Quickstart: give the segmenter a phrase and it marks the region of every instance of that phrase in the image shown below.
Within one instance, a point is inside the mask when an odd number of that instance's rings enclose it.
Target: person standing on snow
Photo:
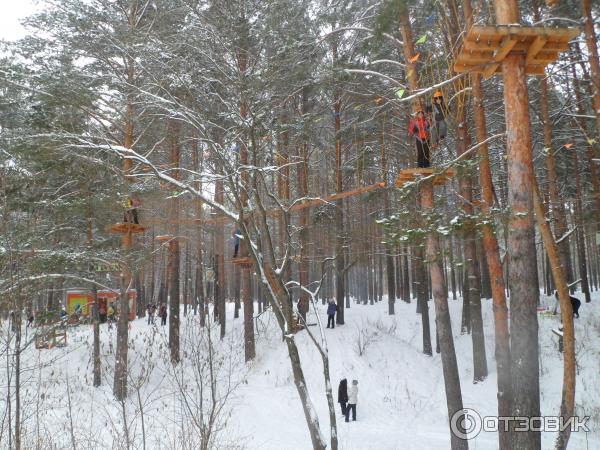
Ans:
[[[346,409],[345,418],[345,422],[349,422],[349,415],[351,409],[352,411],[352,415],[353,421],[356,421],[356,409],[358,390],[358,380],[353,380],[351,385],[348,390],[348,404]]]
[[[329,303],[327,310],[328,319],[327,328],[330,328],[330,324],[332,328],[335,328],[335,320],[334,320],[337,309],[337,305],[335,303],[332,299]]]
[[[109,305],[108,308],[107,313],[108,325],[108,329],[112,329],[114,320],[115,312],[115,311],[112,305]]]
[[[346,416],[346,412],[347,408],[346,405],[348,401],[347,379],[345,379],[345,378],[340,381],[338,389],[338,402],[339,404],[340,402],[342,415]]]
[[[161,316],[161,326],[165,326],[166,325],[167,313],[167,309],[165,304],[163,303],[160,308],[159,313],[160,318]]]

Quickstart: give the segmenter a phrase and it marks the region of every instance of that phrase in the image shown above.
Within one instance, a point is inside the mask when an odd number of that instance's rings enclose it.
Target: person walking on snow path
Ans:
[[[335,322],[334,320],[337,309],[337,306],[333,299],[329,303],[327,310],[328,319],[327,328],[330,328],[330,324],[332,328],[335,328]]]
[[[345,378],[340,381],[338,389],[338,402],[339,404],[340,402],[342,415],[346,416],[346,412],[347,408],[346,405],[348,401],[347,379],[345,379]]]
[[[356,408],[358,392],[358,380],[353,380],[351,385],[348,389],[348,404],[346,409],[345,418],[345,422],[349,422],[349,418],[350,410],[352,410],[352,420],[356,422]]]

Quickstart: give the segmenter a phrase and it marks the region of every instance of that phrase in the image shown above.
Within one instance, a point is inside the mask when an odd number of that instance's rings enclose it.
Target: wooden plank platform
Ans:
[[[253,262],[251,258],[249,257],[240,257],[238,258],[234,258],[230,260],[224,261],[228,263],[237,264],[243,266],[252,266]]]
[[[171,235],[156,235],[154,239],[155,241],[159,241],[164,242],[169,241],[173,239],[173,236]]]
[[[433,185],[442,185],[449,181],[449,179],[455,175],[454,169],[442,169],[433,167],[435,168],[411,168],[400,171],[395,183],[396,187],[401,187],[406,183],[418,180],[419,178],[428,177],[434,175],[433,180]]]
[[[544,75],[546,66],[558,59],[559,53],[569,49],[569,42],[580,34],[580,29],[576,27],[563,27],[559,28],[526,26],[520,25],[500,25],[496,26],[473,26],[464,38],[462,48],[454,63],[454,72],[470,72],[481,73],[486,79],[497,73],[501,73],[502,62],[509,54],[521,53],[526,55],[526,73],[533,75]]]
[[[118,223],[110,226],[106,229],[112,233],[122,234],[133,233],[133,234],[140,233],[144,233],[147,228],[143,225],[125,222],[123,223]]]

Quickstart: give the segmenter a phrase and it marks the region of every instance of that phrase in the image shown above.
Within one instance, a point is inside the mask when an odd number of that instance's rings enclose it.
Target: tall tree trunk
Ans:
[[[536,417],[540,415],[538,319],[537,318],[537,307],[539,300],[536,271],[535,235],[533,217],[533,168],[531,135],[525,67],[525,54],[512,53],[507,56],[502,64],[502,69],[504,84],[504,97],[507,137],[508,197],[508,206],[511,212],[509,220],[507,249],[511,266],[509,280],[511,299],[511,320],[510,324],[512,368],[512,415],[519,416]],[[518,0],[495,0],[496,20],[498,24],[515,24],[521,22]],[[511,438],[513,447],[534,450],[541,448],[540,432],[513,432]]]
[[[425,354],[432,355],[431,342],[429,327],[428,302],[429,297],[428,280],[424,263],[424,250],[419,245],[414,262],[416,268],[416,272],[418,279],[418,289],[417,293],[418,305],[422,318],[423,338],[423,351]],[[401,12],[399,17],[400,29],[404,44],[403,49],[406,68],[406,75],[411,93],[416,93],[418,90],[418,75],[416,61],[414,57],[415,53],[412,30],[408,10],[405,6]],[[412,103],[412,110],[415,112],[422,109],[417,100]]]
[[[298,265],[299,275],[299,281],[302,286],[307,287],[309,283],[309,263],[308,259],[309,243],[309,208],[303,208],[300,212],[299,224],[300,228],[300,260]],[[304,197],[308,195],[309,189],[309,164],[308,135],[302,131],[299,153],[299,163],[297,167],[298,173],[298,188],[300,197]],[[300,315],[305,319],[309,308],[309,296],[306,291],[300,290],[299,295],[298,310]],[[306,117],[308,113],[308,86],[303,86],[301,94],[301,107],[302,117]]]
[[[92,283],[91,289],[92,293],[92,309],[91,314],[93,330],[93,349],[92,353],[93,369],[93,386],[98,388],[101,384],[101,371],[100,348],[100,332],[99,309],[96,284]],[[91,191],[90,193],[88,189],[86,192],[88,201],[87,222],[87,242],[89,247],[91,248],[94,241],[93,228],[93,212]],[[90,264],[92,274],[90,275],[95,278],[95,269],[94,264]]]
[[[592,0],[581,0],[582,9],[582,13],[584,20],[584,30],[586,43],[589,55],[588,59],[591,71],[592,96],[595,115],[596,119],[597,137],[596,141],[600,143],[600,62],[597,44],[597,39],[594,28],[594,21],[592,15]],[[598,199],[598,209],[600,212],[600,199]]]
[[[255,348],[253,312],[253,300],[251,290],[251,265],[245,264],[241,266],[242,278],[242,282],[241,287],[244,310],[244,326],[245,360],[249,361],[254,359],[256,355]],[[240,90],[240,116],[243,122],[246,122],[248,115],[248,105],[246,95],[246,74],[249,56],[248,52],[247,19],[244,8],[242,5],[240,21],[244,26],[242,26],[241,45],[237,55],[237,62],[241,87]],[[240,197],[240,208],[242,210],[248,206],[248,195],[251,187],[248,170],[241,171],[242,191]],[[243,131],[240,145],[240,158],[239,162],[241,166],[247,166],[249,162],[248,139],[254,137],[249,135],[248,130]],[[249,253],[246,240],[240,241],[240,254],[241,258],[248,257]],[[256,147],[253,141],[253,148],[256,153]]]
[[[600,181],[596,172],[595,163],[593,159],[594,153],[594,147],[592,142],[588,139],[587,146],[587,158],[590,169],[592,184],[596,201],[596,225],[594,228],[597,234],[599,228],[600,220]],[[587,125],[583,116],[585,113],[581,96],[579,82],[574,64],[571,64],[571,72],[573,79],[578,115],[577,121],[583,132],[587,135]],[[574,161],[576,165],[577,172],[576,185],[576,207],[581,204],[582,195],[580,177],[578,166],[578,157],[576,151],[574,153]],[[589,294],[589,283],[587,289],[586,302],[590,302],[591,298]],[[582,284],[582,291],[585,289]],[[577,216],[581,217],[578,212]]]
[[[128,318],[129,310],[128,291],[131,286],[131,273],[129,267],[125,266],[121,270],[119,303],[117,323],[117,334],[116,357],[113,388],[113,393],[118,401],[123,401],[127,396],[128,355]],[[131,250],[133,237],[130,231],[123,235],[123,248],[126,253]]]
[[[390,243],[386,243],[384,248],[385,252],[385,261],[388,297],[388,315],[395,315],[395,300],[397,296],[396,290],[394,261],[393,252],[393,245]],[[382,128],[380,138],[382,172],[383,182],[385,183],[384,198],[384,215],[388,218],[391,214],[391,204],[389,196],[389,172],[387,164],[385,134],[386,116],[384,115],[382,122]]]
[[[411,300],[410,279],[409,267],[408,248],[403,246],[403,256],[401,256],[403,262],[402,267],[402,271],[403,275],[402,276],[403,282],[402,287],[403,285],[402,295],[403,301],[410,304]]]
[[[123,401],[127,396],[128,352],[128,318],[129,310],[128,291],[131,285],[131,270],[127,262],[121,269],[118,324],[117,322],[117,337],[115,369],[113,384],[113,393],[118,401]],[[134,138],[134,95],[132,90],[134,85],[135,77],[134,61],[133,57],[127,58],[126,74],[129,88],[126,97],[125,125],[124,130],[124,147],[130,150],[133,146]],[[133,235],[130,229],[122,237],[122,249],[127,260],[133,246]],[[133,164],[131,160],[125,159],[123,165],[126,182],[132,182],[129,176]],[[132,25],[136,7],[132,4],[130,10],[130,25]]]
[[[169,345],[171,362],[176,365],[180,360],[180,244],[180,230],[179,219],[180,203],[179,198],[176,194],[175,189],[173,189],[173,196],[170,200],[170,211],[169,215],[171,224],[171,239],[168,246],[169,286]],[[179,180],[180,176],[180,148],[179,139],[181,126],[179,120],[172,118],[168,118],[167,135],[170,155],[171,175],[174,179]]]
[[[576,376],[575,338],[574,333],[573,312],[571,306],[567,281],[564,268],[560,260],[559,250],[546,219],[546,215],[540,197],[536,182],[534,179],[534,192],[533,197],[537,221],[547,252],[553,276],[557,287],[561,310],[563,329],[563,338],[564,352],[562,398],[560,412],[566,423],[574,415],[574,407]],[[556,450],[566,450],[570,434],[570,427],[566,426],[564,430],[560,431],[556,444]]]
[[[206,325],[206,311],[204,289],[204,272],[203,249],[204,243],[203,220],[203,202],[198,199],[195,203],[195,215],[198,225],[196,230],[197,234],[196,251],[196,264],[193,301],[194,309],[194,314],[199,308],[200,320],[200,326],[203,327]],[[199,175],[204,167],[204,161],[203,150],[199,149],[197,137],[193,144],[193,149],[192,153],[194,169],[198,175],[194,185],[195,189],[200,192],[203,188],[200,175]]]
[[[336,201],[336,210],[335,219],[337,232],[335,242],[335,263],[336,285],[336,300],[337,306],[336,323],[340,325],[344,325],[344,316],[345,308],[344,304],[345,296],[345,253],[344,246],[345,242],[344,229],[344,202],[342,198]],[[335,152],[335,182],[336,192],[339,193],[343,191],[342,165],[341,119],[341,99],[340,88],[335,85],[333,102],[334,110]],[[331,43],[332,48],[333,62],[334,68],[337,64],[338,58],[338,43],[335,37]]]
[[[591,299],[588,272],[588,267],[586,254],[585,235],[585,223],[583,215],[582,196],[582,191],[581,176],[579,166],[577,150],[573,150],[573,156],[576,185],[575,208],[575,221],[574,226],[577,226],[576,234],[577,252],[578,254],[582,293],[584,294],[586,303],[590,303]]]
[[[508,310],[506,300],[506,291],[503,268],[501,263],[498,243],[492,222],[491,209],[494,204],[494,192],[490,166],[488,146],[485,142],[487,138],[487,127],[483,102],[484,96],[480,74],[472,74],[472,96],[478,148],[480,181],[482,197],[481,209],[484,215],[488,218],[482,228],[483,237],[482,242],[488,267],[492,293],[495,334],[495,352],[498,392],[498,416],[509,416],[511,411],[512,386],[511,381],[511,366],[508,321]],[[499,450],[511,450],[509,433],[502,428],[499,433]],[[473,23],[473,15],[470,0],[463,0],[463,9],[466,21],[467,27],[471,27]]]
[[[432,289],[436,314],[436,331],[439,339],[446,396],[448,415],[449,420],[454,418],[455,414],[463,409],[462,395],[452,331],[448,304],[447,293],[444,288],[443,269],[441,259],[441,254],[438,236],[432,233],[427,237],[427,257],[432,284]],[[434,206],[433,181],[425,181],[421,188],[421,201],[423,214],[432,213]],[[451,446],[452,450],[468,449],[468,441],[459,438],[455,433],[451,431]],[[455,423],[461,424],[460,420]]]
[[[464,260],[465,276],[467,281],[464,296],[468,300],[469,310],[467,329],[472,332],[474,375],[474,382],[482,381],[486,378],[488,373],[485,346],[485,338],[483,330],[483,321],[481,313],[481,282],[479,274],[479,263],[474,233],[470,232],[469,227],[475,224],[467,223],[467,233],[463,235]],[[464,155],[471,144],[467,119],[467,97],[463,94],[459,94],[456,107],[457,139],[457,156]],[[466,217],[474,216],[473,203],[473,194],[472,177],[466,170],[459,175],[459,184],[463,211]],[[451,19],[448,24],[451,32],[453,42],[459,39],[459,26],[458,9],[455,0],[448,0]],[[455,90],[460,92],[462,85],[457,83]],[[470,153],[465,160],[472,160]]]

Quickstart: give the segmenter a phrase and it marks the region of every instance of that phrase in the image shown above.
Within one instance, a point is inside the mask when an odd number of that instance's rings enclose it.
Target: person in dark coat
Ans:
[[[340,402],[342,415],[346,416],[346,405],[348,401],[347,382],[347,378],[346,380],[345,378],[340,381],[338,389],[338,402],[339,404]]]
[[[574,297],[570,295],[569,297],[571,304],[573,312],[573,316],[576,318],[579,318],[579,312],[578,312],[581,305],[581,301],[575,297]],[[558,293],[559,292],[555,291],[555,296],[557,304],[558,304],[559,300]]]
[[[239,252],[240,240],[241,231],[237,228],[236,228],[233,233],[234,247],[234,253],[233,257],[234,259],[238,257]]]
[[[327,310],[328,319],[327,328],[330,328],[330,324],[332,328],[335,328],[335,320],[334,320],[337,309],[337,306],[333,300],[332,299],[329,303]]]
[[[160,318],[161,316],[161,324],[162,326],[166,325],[167,313],[167,309],[165,304],[163,303],[160,308],[159,313]]]

